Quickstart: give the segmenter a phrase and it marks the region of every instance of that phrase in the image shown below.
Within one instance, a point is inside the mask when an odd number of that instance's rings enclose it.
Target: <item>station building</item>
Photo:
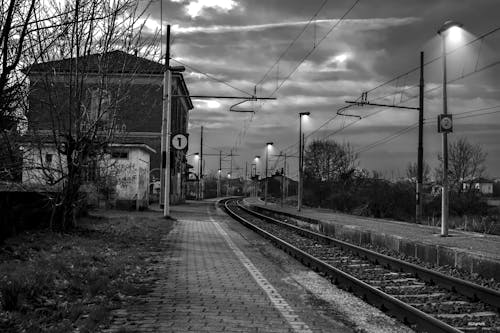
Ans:
[[[152,200],[157,200],[151,190],[159,179],[161,158],[161,137],[164,66],[160,63],[120,51],[113,51],[101,54],[93,54],[78,58],[65,59],[34,64],[25,71],[29,80],[29,86],[27,122],[28,134],[24,137],[23,183],[34,184],[50,184],[50,177],[47,173],[47,163],[58,167],[53,172],[64,172],[66,166],[51,136],[70,131],[82,131],[99,128],[92,140],[103,142],[104,158],[89,164],[86,173],[86,181],[90,186],[96,174],[115,174],[115,196],[111,200],[121,206],[142,207]],[[189,112],[193,107],[182,73],[174,72],[172,76],[172,93],[173,97],[171,107],[171,134],[187,134]],[[171,204],[185,201],[187,177],[186,149],[171,151]],[[79,88],[78,97],[73,100],[67,96],[75,96],[74,88]],[[122,166],[111,173],[112,166]],[[76,84],[71,80],[80,80]],[[75,102],[80,104],[75,108]]]

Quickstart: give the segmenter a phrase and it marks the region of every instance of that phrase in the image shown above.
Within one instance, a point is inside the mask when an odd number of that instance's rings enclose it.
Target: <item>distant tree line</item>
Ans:
[[[358,167],[358,157],[348,143],[341,144],[331,140],[315,140],[308,145],[305,152],[304,189],[304,203],[309,206],[329,208],[343,212],[379,218],[388,218],[407,221],[414,221],[415,211],[415,191],[417,175],[417,163],[410,163],[406,169],[406,179],[391,181],[385,179],[377,172],[364,170]],[[451,185],[450,202],[450,216],[485,216],[489,211],[484,199],[478,192],[464,185],[484,175],[486,154],[482,150],[481,145],[473,145],[464,138],[460,138],[449,145],[449,181]],[[431,183],[431,168],[425,163],[423,167],[424,189],[423,203],[424,207],[424,216],[429,219],[438,218],[441,213],[441,198],[440,191],[435,191],[440,185],[442,170],[442,158],[438,155],[439,165],[434,172],[435,183]]]

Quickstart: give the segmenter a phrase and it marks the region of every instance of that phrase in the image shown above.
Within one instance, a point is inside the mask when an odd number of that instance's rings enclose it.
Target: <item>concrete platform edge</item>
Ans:
[[[478,274],[486,278],[499,279],[498,272],[500,272],[500,261],[472,252],[462,249],[439,245],[422,243],[408,238],[380,233],[376,233],[370,230],[363,230],[357,226],[347,225],[319,220],[311,218],[305,218],[309,223],[318,225],[317,230],[327,235],[351,242],[357,245],[371,245],[399,252],[409,256],[418,258],[427,263],[439,266],[451,266],[472,273]],[[304,217],[266,207],[264,208],[289,217],[304,220]],[[246,202],[246,204],[257,209],[262,209],[263,207]]]

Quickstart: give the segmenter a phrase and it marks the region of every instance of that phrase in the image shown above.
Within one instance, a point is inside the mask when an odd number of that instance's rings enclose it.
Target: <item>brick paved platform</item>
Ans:
[[[296,207],[286,206],[281,207],[277,204],[269,203],[265,207],[263,201],[257,198],[246,198],[245,203],[252,206],[269,208],[292,216],[303,217],[317,223],[320,230],[327,234],[351,241],[357,244],[370,244],[398,251],[407,255],[417,257],[427,262],[439,265],[447,265],[457,267],[467,271],[480,274],[488,278],[500,279],[500,236],[454,230],[449,230],[450,237],[440,237],[440,228],[436,227],[396,221],[362,217],[339,213],[324,209],[317,209],[304,207],[301,212],[297,211]]]
[[[173,207],[171,215],[177,219],[173,230],[164,237],[165,250],[163,259],[158,267],[160,278],[151,294],[144,296],[143,301],[130,308],[112,311],[112,325],[106,332],[353,332],[352,327],[366,326],[362,328],[372,332],[401,332],[407,329],[351,296],[337,289],[327,281],[310,271],[254,233],[228,217],[215,207],[213,201]],[[378,330],[369,325],[381,325],[386,327]],[[321,297],[314,296],[314,290],[319,291]],[[355,319],[345,316],[350,311]]]

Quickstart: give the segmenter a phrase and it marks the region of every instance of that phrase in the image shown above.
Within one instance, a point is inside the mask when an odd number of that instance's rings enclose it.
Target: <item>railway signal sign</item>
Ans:
[[[438,116],[438,132],[441,133],[449,133],[453,132],[453,126],[452,115],[450,114],[441,114],[439,115]]]
[[[171,140],[172,147],[178,150],[182,150],[186,148],[188,143],[188,140],[186,135],[181,133],[174,135]]]

